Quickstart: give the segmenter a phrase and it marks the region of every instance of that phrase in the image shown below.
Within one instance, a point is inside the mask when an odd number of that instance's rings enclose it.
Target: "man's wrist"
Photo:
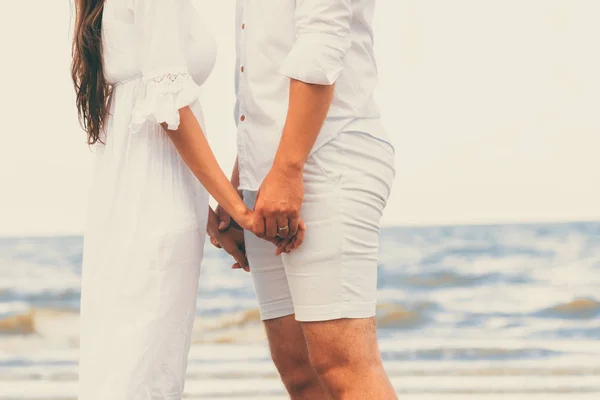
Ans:
[[[236,189],[237,190],[240,184],[239,167],[239,163],[237,155],[236,158],[230,181],[231,181],[232,184]]]
[[[233,187],[239,192],[240,181],[239,174],[233,174],[230,179],[230,181]]]
[[[290,176],[298,175],[302,175],[304,170],[305,160],[297,159],[283,159],[276,157],[273,164],[273,168],[278,170]]]

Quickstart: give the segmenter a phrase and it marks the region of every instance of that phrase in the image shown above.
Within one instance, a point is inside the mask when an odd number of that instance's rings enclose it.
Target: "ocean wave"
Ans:
[[[538,313],[538,316],[559,318],[578,319],[591,319],[600,316],[600,302],[590,298],[578,298],[569,302],[561,303],[543,310]]]
[[[404,274],[396,274],[392,277],[386,276],[382,276],[379,282],[379,287],[383,288],[390,287],[401,287],[407,289],[432,290],[444,288],[470,287],[478,285],[503,283],[520,284],[530,281],[530,279],[523,275],[517,275],[497,273],[477,274],[466,274],[449,270],[444,270],[428,273]]]
[[[56,308],[42,308],[30,307],[24,303],[14,303],[13,312],[0,313],[0,335],[37,335],[43,338],[62,338],[76,344],[78,336],[78,310],[60,307]],[[258,307],[244,310],[207,315],[201,313],[196,319],[193,334],[193,343],[254,343],[265,338]],[[452,320],[446,329],[465,327],[478,329],[481,325],[490,327],[489,318],[505,318],[502,327],[505,328],[525,318],[536,317],[581,320],[590,320],[600,315],[600,302],[590,298],[581,298],[553,306],[531,314],[465,313],[466,318]],[[400,303],[380,303],[377,308],[377,324],[385,336],[400,331],[423,328],[430,325],[432,330],[441,323],[438,319],[440,312],[447,316],[447,311],[437,303],[423,301],[419,302],[404,301]],[[537,337],[570,337],[597,338],[598,334],[598,326],[566,326],[556,327],[541,325],[535,326],[534,322],[527,323],[524,319],[521,326],[530,326],[530,333]]]
[[[40,309],[32,308],[20,312],[0,317],[0,336],[5,335],[34,335],[43,338],[60,338],[65,339],[70,342],[77,341],[78,335],[78,321],[79,317],[78,313],[73,310],[63,309]]]
[[[536,336],[552,338],[571,339],[593,339],[597,340],[600,339],[600,326],[595,327],[587,327],[567,328],[563,328],[552,330],[540,331],[536,332]]]
[[[0,334],[30,334],[35,333],[35,311],[28,311],[27,313],[14,315],[10,315],[0,319]]]
[[[194,343],[233,343],[256,342],[265,338],[258,307],[242,311],[233,312],[212,316],[198,316],[194,324],[193,339]],[[16,334],[27,335],[34,334],[44,337],[61,337],[76,340],[78,333],[78,322],[79,316],[77,310],[60,308],[55,309],[43,308],[31,308],[0,317],[0,334]],[[377,307],[377,325],[383,329],[409,329],[418,327],[428,322],[428,312],[436,307],[433,303],[421,302],[407,305],[391,304],[382,304]]]
[[[391,280],[389,276],[381,276],[379,283],[379,287],[401,287],[411,289],[433,289],[447,287],[469,286],[475,284],[481,277],[470,276],[451,271],[439,271],[441,272],[428,273],[406,274],[395,274]]]
[[[450,246],[445,246],[438,251],[428,255],[421,260],[421,264],[426,265],[436,265],[443,264],[445,260],[449,258],[474,259],[480,257],[503,258],[518,256],[525,256],[528,258],[549,258],[554,256],[554,252],[539,249],[534,247],[512,246],[504,244],[487,242],[480,245],[471,245],[463,244],[454,247]]]
[[[410,360],[421,361],[440,361],[444,360],[467,361],[481,361],[488,360],[492,361],[507,360],[519,360],[544,358],[563,354],[559,351],[543,348],[496,348],[492,347],[480,348],[469,348],[441,347],[439,348],[426,348],[407,351],[387,351],[382,353],[383,360],[406,361]]]
[[[455,227],[391,228],[382,230],[378,300],[384,303],[377,308],[377,319],[383,338],[394,337],[400,342],[413,336],[478,338],[493,335],[500,338],[559,338],[566,341],[575,338],[597,339],[599,326],[594,318],[600,317],[600,299],[597,295],[600,260],[600,223],[583,225],[558,225]],[[0,239],[0,332],[2,344],[53,340],[53,343],[67,343],[74,348],[77,342],[80,277],[81,238]],[[224,265],[226,255],[208,246],[197,301],[198,310],[193,339],[196,343],[255,343],[265,336],[258,311],[250,275],[232,274]],[[556,293],[570,296],[556,299]],[[418,336],[412,329],[419,329]]]
[[[428,321],[427,313],[436,307],[433,303],[422,302],[410,305],[388,304],[380,304],[377,308],[377,326],[382,329],[408,329],[420,327]]]
[[[222,344],[255,342],[267,338],[260,322],[260,310],[257,308],[239,312],[231,313],[212,318],[198,317],[195,322],[192,340],[194,344],[205,343],[213,343]]]
[[[20,302],[28,304],[34,308],[38,307],[43,308],[66,308],[75,310],[79,309],[80,299],[80,292],[79,288],[63,288],[54,290],[46,289],[38,291],[20,291],[12,289],[5,289],[0,292],[0,302],[5,304],[10,303]]]
[[[17,298],[25,298],[39,296],[44,296],[50,294],[59,294],[68,292],[75,293],[79,292],[81,285],[81,274],[73,266],[50,266],[37,263],[33,260],[18,262],[11,260],[0,259],[0,273],[2,277],[2,282],[0,282],[1,297],[0,301],[5,301]]]
[[[201,316],[197,318],[194,329],[194,343],[239,343],[252,342],[265,339],[264,329],[261,322],[259,309],[255,308],[240,312],[232,313],[213,318],[208,318]],[[382,329],[412,329],[422,326],[428,322],[428,312],[435,308],[435,304],[423,302],[409,305],[383,304],[377,306],[377,326]]]

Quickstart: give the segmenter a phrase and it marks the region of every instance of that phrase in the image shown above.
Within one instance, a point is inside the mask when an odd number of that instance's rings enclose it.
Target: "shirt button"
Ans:
[[[246,118],[245,115],[242,115],[240,118],[240,119],[242,122],[245,121]]]
[[[244,66],[241,67],[241,71],[243,74],[244,70]]]
[[[245,28],[245,23],[243,23],[241,27],[242,30],[246,29]]]

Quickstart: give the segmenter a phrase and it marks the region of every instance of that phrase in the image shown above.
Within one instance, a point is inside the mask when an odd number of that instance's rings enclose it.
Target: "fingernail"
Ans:
[[[223,221],[219,223],[219,229],[221,230],[225,229],[226,226],[225,221],[224,223]]]

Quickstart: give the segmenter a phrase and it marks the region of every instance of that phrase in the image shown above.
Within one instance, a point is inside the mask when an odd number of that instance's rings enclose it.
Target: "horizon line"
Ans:
[[[458,227],[485,227],[508,226],[555,225],[582,224],[600,224],[600,217],[596,218],[589,218],[562,220],[542,220],[538,221],[534,220],[504,221],[446,222],[435,223],[433,222],[415,223],[383,224],[381,228],[383,230],[398,228],[407,229]],[[0,234],[0,240],[5,239],[29,239],[77,237],[83,236],[83,232],[59,232],[51,234],[42,233],[20,234]]]

